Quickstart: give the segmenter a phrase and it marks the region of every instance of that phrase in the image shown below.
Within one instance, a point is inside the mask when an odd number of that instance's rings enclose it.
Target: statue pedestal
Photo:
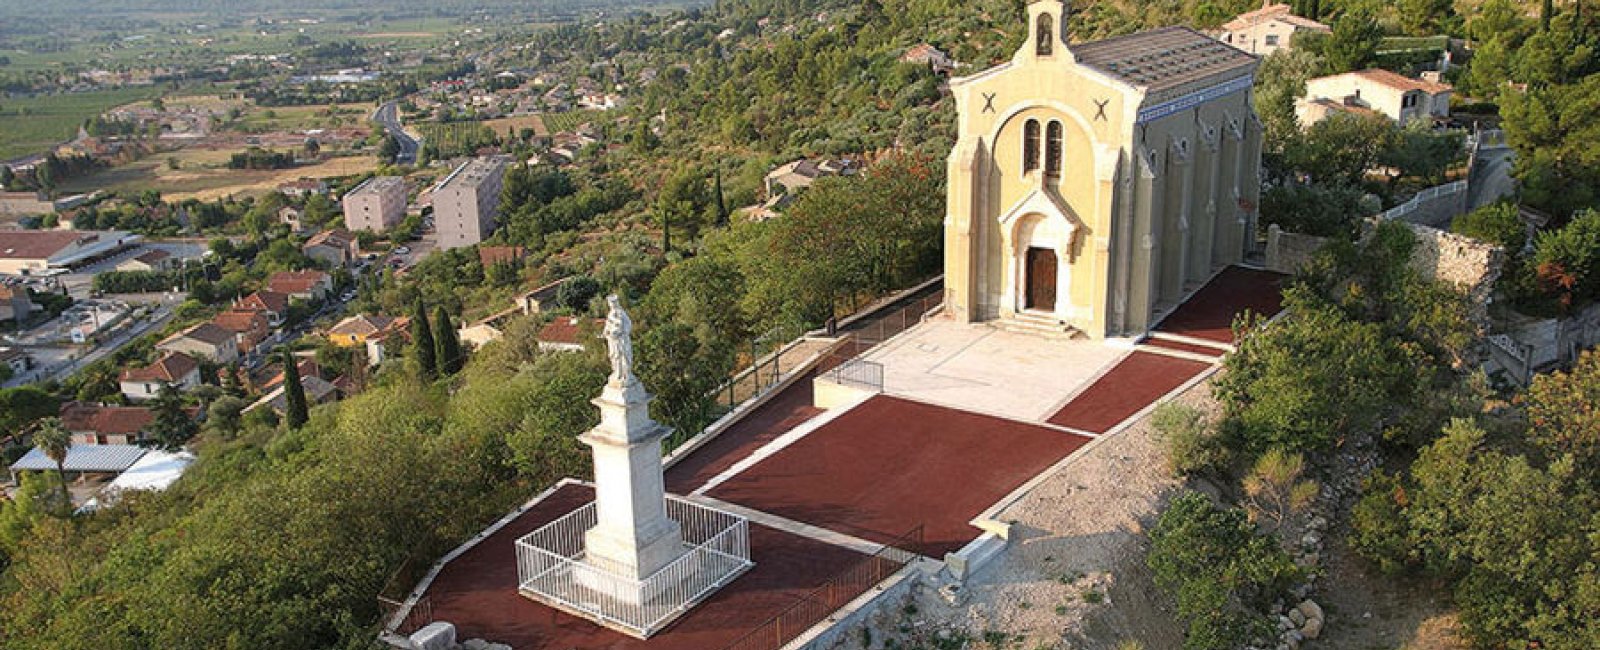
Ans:
[[[680,525],[666,516],[660,442],[667,431],[648,418],[648,395],[637,379],[625,383],[609,382],[599,398],[592,401],[601,411],[601,424],[579,438],[593,450],[597,524],[585,534],[585,563],[603,572],[634,581],[644,580],[685,553]],[[585,585],[628,602],[648,600],[653,594],[619,593],[619,584],[610,583]],[[604,582],[592,576],[586,583]]]

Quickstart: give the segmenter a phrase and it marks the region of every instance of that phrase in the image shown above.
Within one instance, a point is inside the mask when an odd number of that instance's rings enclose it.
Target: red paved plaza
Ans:
[[[434,619],[454,623],[460,639],[485,638],[523,650],[717,650],[740,638],[834,576],[864,559],[862,554],[751,523],[749,529],[753,568],[678,620],[670,627],[644,642],[526,599],[518,594],[515,540],[594,498],[590,487],[568,484],[453,561],[447,564],[425,593],[432,603]]]
[[[1207,369],[1211,364],[1148,352],[1134,352],[1073,399],[1068,404],[1049,419],[1051,423],[1093,433],[1105,433]]]
[[[1231,266],[1224,270],[1158,325],[1157,331],[1223,343],[1231,343],[1233,338],[1231,329],[1235,316],[1247,310],[1269,317],[1282,310],[1281,297],[1282,284],[1287,276],[1267,271]]]
[[[968,522],[1001,499],[1091,439],[1050,428],[880,395],[858,406],[708,492],[708,496],[805,523],[885,544],[898,544],[897,537],[922,525],[924,542],[917,551],[934,558],[962,547],[981,533]]]

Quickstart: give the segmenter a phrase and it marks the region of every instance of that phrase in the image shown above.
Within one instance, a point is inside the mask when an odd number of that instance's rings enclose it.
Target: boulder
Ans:
[[[409,640],[414,650],[452,650],[456,645],[456,630],[454,626],[447,622],[440,621],[431,623],[409,636]]]
[[[1315,619],[1320,620],[1324,618],[1324,613],[1320,606],[1313,601],[1308,599],[1298,604],[1296,608],[1306,620]]]
[[[1306,639],[1318,639],[1323,628],[1323,619],[1319,618],[1313,618],[1307,620],[1305,624],[1300,630]]]
[[[1298,609],[1289,611],[1288,617],[1292,624],[1292,627],[1298,627],[1304,624],[1306,619]]]

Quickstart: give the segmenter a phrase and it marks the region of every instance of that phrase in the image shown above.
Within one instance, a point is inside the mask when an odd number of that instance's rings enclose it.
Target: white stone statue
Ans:
[[[617,295],[612,294],[607,298],[609,309],[603,332],[607,341],[609,358],[612,366],[611,382],[620,386],[626,386],[636,381],[632,370],[633,360],[633,352],[631,340],[632,321],[623,308]]]

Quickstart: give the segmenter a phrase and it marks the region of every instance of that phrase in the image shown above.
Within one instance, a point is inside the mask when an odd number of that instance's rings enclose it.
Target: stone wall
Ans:
[[[1472,319],[1481,324],[1488,324],[1486,309],[1503,268],[1504,252],[1500,247],[1464,236],[1417,224],[1406,223],[1416,237],[1416,246],[1410,265],[1425,277],[1446,283],[1466,293],[1472,306]],[[1277,225],[1269,226],[1264,264],[1268,270],[1283,273],[1294,273],[1302,267],[1329,239],[1282,231]]]
[[[1288,274],[1296,273],[1329,239],[1315,236],[1283,231],[1277,224],[1269,225],[1265,256],[1265,265],[1268,270]]]
[[[1504,266],[1504,251],[1498,246],[1460,235],[1425,226],[1408,224],[1416,235],[1417,245],[1411,260],[1411,266],[1424,276],[1449,284],[1466,293],[1472,306],[1474,321],[1481,323],[1487,323],[1486,309]]]

